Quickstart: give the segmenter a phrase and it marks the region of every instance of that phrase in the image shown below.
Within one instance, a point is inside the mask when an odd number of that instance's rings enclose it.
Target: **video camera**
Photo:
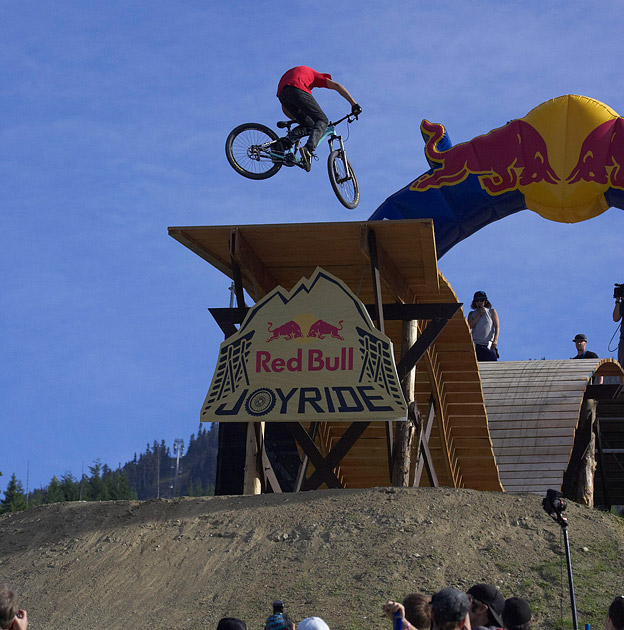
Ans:
[[[547,514],[551,515],[556,514],[557,517],[561,517],[562,512],[566,511],[567,504],[561,492],[550,488],[542,502],[542,505]]]
[[[614,296],[613,294],[614,299],[624,299],[624,284],[621,284],[615,283],[614,292]]]

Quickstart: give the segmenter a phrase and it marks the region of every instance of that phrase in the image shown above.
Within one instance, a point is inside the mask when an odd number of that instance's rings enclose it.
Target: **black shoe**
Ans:
[[[302,146],[300,150],[300,154],[304,169],[309,173],[311,169],[311,162],[312,154],[306,146]]]

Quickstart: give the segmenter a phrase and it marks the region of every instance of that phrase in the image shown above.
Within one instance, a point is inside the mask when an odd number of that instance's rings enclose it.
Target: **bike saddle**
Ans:
[[[287,121],[278,121],[277,123],[277,127],[281,129],[285,128],[289,128],[290,130],[290,126],[294,124],[298,124],[293,120],[289,120]]]

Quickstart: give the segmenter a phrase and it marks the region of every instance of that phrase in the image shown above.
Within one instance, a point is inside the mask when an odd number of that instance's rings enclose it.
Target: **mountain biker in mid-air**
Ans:
[[[294,129],[291,135],[303,135],[309,130],[309,136],[305,146],[301,148],[300,152],[306,171],[310,172],[312,155],[328,124],[328,119],[311,93],[311,89],[318,87],[331,89],[336,91],[352,105],[352,115],[358,116],[362,110],[344,86],[332,80],[331,75],[326,73],[320,73],[307,66],[297,66],[287,71],[281,78],[278,85],[277,96],[280,101],[284,114],[290,119],[295,120],[303,127],[308,129]],[[290,148],[288,139],[282,139],[274,146],[278,152],[282,152]]]

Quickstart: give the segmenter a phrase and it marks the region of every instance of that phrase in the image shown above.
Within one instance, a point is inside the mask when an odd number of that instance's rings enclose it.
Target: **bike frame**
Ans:
[[[329,122],[326,130],[319,141],[319,145],[326,140],[328,141],[330,153],[334,150],[333,143],[337,141],[340,147],[340,151],[344,159],[346,177],[339,181],[346,181],[352,178],[349,162],[346,157],[346,151],[344,146],[344,142],[341,135],[336,134],[336,125],[345,120],[350,118],[350,114],[334,122]],[[298,153],[302,139],[310,134],[306,134],[296,139],[294,144],[291,148],[284,152],[284,156],[283,160],[284,164],[290,163],[292,165],[302,166],[302,159]],[[278,141],[275,141],[269,145],[266,145],[269,151],[272,144]],[[293,156],[289,159],[286,157],[290,155]],[[271,157],[275,157],[274,153]]]

